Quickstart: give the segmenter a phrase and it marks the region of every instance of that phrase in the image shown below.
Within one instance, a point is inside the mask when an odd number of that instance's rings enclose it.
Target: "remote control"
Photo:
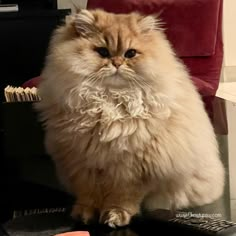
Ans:
[[[175,233],[179,232],[181,235],[204,235],[209,236],[207,235],[224,236],[236,236],[236,223],[218,218],[201,216],[200,214],[189,214],[188,212],[173,212],[169,210],[159,209],[154,211],[150,212],[143,213],[143,215],[134,217],[131,222],[131,227],[140,235],[148,235],[149,231],[151,236],[154,234],[150,232],[160,232],[160,229],[163,229],[165,231],[165,235],[168,235],[168,233]],[[200,215],[200,217],[196,216]]]

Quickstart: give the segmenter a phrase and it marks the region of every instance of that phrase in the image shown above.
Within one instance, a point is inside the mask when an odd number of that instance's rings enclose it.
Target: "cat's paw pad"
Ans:
[[[109,209],[111,210],[107,210],[102,213],[100,218],[100,222],[107,225],[112,228],[120,227],[128,225],[130,221],[131,217],[130,213],[125,210],[119,209]]]
[[[86,224],[90,224],[97,220],[95,219],[97,218],[95,209],[93,207],[89,207],[81,205],[76,205],[78,204],[74,205],[71,213],[71,217],[76,220],[81,220],[82,222]]]

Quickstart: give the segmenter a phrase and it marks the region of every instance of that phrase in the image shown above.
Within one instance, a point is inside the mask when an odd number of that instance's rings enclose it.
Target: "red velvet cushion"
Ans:
[[[23,88],[30,87],[28,88],[36,87],[36,89],[41,79],[41,78],[42,77],[38,76],[36,77],[35,77],[23,83],[22,86]]]

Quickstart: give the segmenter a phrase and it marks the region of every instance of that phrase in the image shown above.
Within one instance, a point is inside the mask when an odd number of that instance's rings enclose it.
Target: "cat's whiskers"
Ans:
[[[135,77],[135,76],[127,74],[127,78],[133,82],[133,84],[135,84],[143,90],[147,89],[144,87],[148,85],[146,85],[141,83],[141,81],[138,81]]]
[[[137,85],[144,90],[145,90],[147,86],[150,89],[152,89],[152,86],[140,76],[136,74],[133,70],[128,67],[124,66],[123,73],[126,78],[127,76],[127,79],[131,80]],[[136,79],[139,78],[139,80]]]
[[[102,68],[99,72],[98,75],[99,81],[99,85],[102,86],[104,80],[108,75],[107,74],[109,73],[110,69],[106,68]]]
[[[97,82],[99,80],[102,78],[102,74],[103,74],[102,70],[101,70],[97,73],[90,74],[92,75],[88,77],[86,82],[89,84],[91,85],[89,86],[94,86]]]
[[[90,84],[96,77],[96,74],[94,73],[92,74],[88,77],[86,79],[86,83]]]
[[[133,81],[132,80],[128,80],[129,86],[131,90],[135,89],[135,85]]]
[[[105,78],[107,77],[103,75],[100,81],[100,84],[98,85],[102,86],[103,83]]]
[[[144,83],[142,84],[146,86],[150,89],[154,88],[153,87],[150,83],[145,80],[142,76],[137,75],[138,79],[139,77],[139,82]]]
[[[91,86],[93,86],[99,81],[100,77],[95,77],[91,82]]]

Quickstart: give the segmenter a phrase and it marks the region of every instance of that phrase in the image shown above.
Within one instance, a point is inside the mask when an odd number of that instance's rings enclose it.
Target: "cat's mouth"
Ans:
[[[118,69],[113,67],[113,69],[111,71],[111,76],[115,76],[113,77],[117,76],[121,76],[121,72],[119,68]]]
[[[114,87],[116,88],[121,87],[123,88],[127,86],[127,82],[120,72],[117,70],[116,72],[111,75],[106,77],[104,80],[104,84],[107,86]]]
[[[106,68],[103,69],[105,69],[103,74],[102,85],[106,87],[117,88],[115,89],[119,88],[123,89],[129,87],[129,79],[124,75],[126,75],[125,70],[126,69],[121,66],[119,68],[115,68],[115,67],[110,65]]]

